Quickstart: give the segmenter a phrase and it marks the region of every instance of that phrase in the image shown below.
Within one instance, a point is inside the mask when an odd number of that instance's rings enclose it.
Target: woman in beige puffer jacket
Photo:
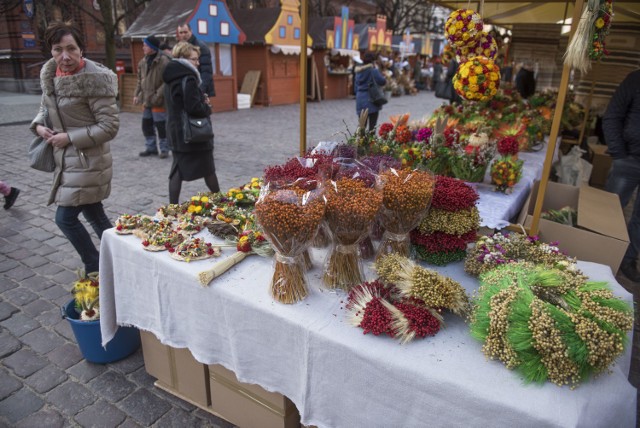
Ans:
[[[84,46],[81,32],[73,24],[57,22],[50,25],[45,34],[45,40],[54,57],[43,65],[41,73],[42,100],[40,110],[30,128],[54,147],[55,168],[53,182],[48,204],[57,203],[56,223],[80,255],[87,273],[98,271],[99,254],[86,229],[77,217],[82,213],[100,238],[103,231],[112,226],[104,211],[101,201],[109,196],[111,188],[112,168],[112,158],[109,141],[115,137],[119,128],[119,117],[116,98],[118,88],[116,75],[106,67],[82,57]]]

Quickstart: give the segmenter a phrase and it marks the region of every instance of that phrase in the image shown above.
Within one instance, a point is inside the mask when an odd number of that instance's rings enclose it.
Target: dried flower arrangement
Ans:
[[[527,262],[516,262],[497,267],[481,276],[481,286],[475,299],[471,325],[471,336],[484,343],[483,351],[488,358],[501,360],[509,369],[516,369],[527,382],[543,383],[549,381],[561,386],[568,384],[574,387],[579,383],[607,370],[619,355],[623,353],[627,343],[627,332],[633,327],[633,310],[631,306],[614,296],[606,283],[581,281],[574,283],[566,283],[566,276],[560,271]]]
[[[509,155],[495,159],[492,163],[490,171],[491,181],[495,186],[495,190],[508,194],[512,191],[513,187],[522,179],[523,160],[515,159]]]
[[[368,235],[369,229],[379,210],[382,200],[382,193],[376,182],[368,182],[367,177],[373,173],[364,165],[356,161],[340,159],[341,166],[335,172],[339,178],[335,181],[329,181],[326,186],[325,196],[326,200],[325,221],[332,236],[333,244],[329,252],[325,266],[323,281],[330,288],[338,288],[347,290],[363,281],[363,274],[358,253],[358,243]],[[365,180],[359,179],[365,176]]]
[[[278,186],[268,182],[263,188],[260,197],[256,203],[254,212],[257,220],[263,231],[264,235],[276,251],[274,272],[271,283],[271,294],[278,302],[291,304],[304,299],[308,294],[304,272],[304,268],[298,258],[306,249],[315,235],[324,215],[325,205],[322,195],[323,191],[319,188],[309,191],[293,185]]]
[[[80,315],[80,320],[85,321],[91,321],[100,319],[99,306],[99,277],[98,272],[93,272],[86,275],[83,270],[78,270],[76,273],[78,278],[73,285],[72,291],[75,301],[75,309]]]
[[[411,232],[411,241],[419,259],[423,260],[436,265],[442,265],[465,259],[467,244],[476,241],[480,221],[480,217],[475,204],[479,197],[478,193],[470,186],[458,179],[441,176],[436,176],[436,182],[431,207],[428,214],[418,227]]]
[[[379,219],[385,230],[377,254],[377,258],[393,253],[398,253],[408,257],[410,248],[409,232],[418,225],[427,214],[430,206],[435,184],[435,178],[430,171],[426,171],[405,169],[401,170],[390,169],[380,174],[383,188],[383,201]]]

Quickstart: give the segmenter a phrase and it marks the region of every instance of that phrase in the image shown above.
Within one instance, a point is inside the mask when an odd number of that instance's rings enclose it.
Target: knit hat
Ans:
[[[158,50],[161,43],[159,39],[154,35],[151,35],[144,39],[144,43],[150,48],[157,51]]]

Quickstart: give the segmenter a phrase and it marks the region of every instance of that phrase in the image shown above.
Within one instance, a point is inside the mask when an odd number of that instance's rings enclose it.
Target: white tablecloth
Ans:
[[[271,300],[268,290],[272,269],[272,260],[251,256],[204,288],[197,283],[196,274],[211,265],[211,260],[188,263],[173,261],[166,252],[153,253],[142,250],[140,240],[132,236],[117,236],[112,229],[104,233],[101,246],[101,326],[103,341],[108,343],[118,325],[132,325],[155,334],[163,343],[178,348],[188,347],[199,362],[206,364],[220,364],[234,371],[242,382],[254,383],[288,396],[299,409],[303,423],[326,427],[422,427],[426,426],[571,427],[635,427],[636,389],[627,381],[631,346],[610,372],[573,390],[551,384],[525,386],[519,376],[498,362],[485,360],[480,344],[469,336],[467,324],[451,314],[445,315],[446,327],[435,336],[401,346],[391,338],[366,335],[348,323],[344,310],[345,296],[327,291],[319,285],[321,272],[319,266],[309,272],[310,296],[296,305],[284,305]],[[615,293],[630,302],[632,298],[615,280],[608,266],[582,262],[579,267],[593,279],[609,281],[614,287]],[[462,283],[470,293],[477,287],[477,280],[464,274],[461,262],[438,270]],[[323,260],[325,251],[312,249],[312,257],[317,267]],[[212,241],[211,236],[204,232],[205,239]]]
[[[493,229],[502,229],[510,224],[510,220],[516,216],[519,212],[529,194],[534,181],[540,179],[542,174],[546,153],[547,144],[545,143],[544,148],[537,152],[519,152],[519,159],[524,160],[522,178],[514,187],[512,193],[508,195],[494,191],[494,186],[490,184],[491,180],[489,167],[483,183],[473,184],[480,196],[477,205],[481,219],[481,226]],[[554,158],[557,158],[559,143],[559,138]]]

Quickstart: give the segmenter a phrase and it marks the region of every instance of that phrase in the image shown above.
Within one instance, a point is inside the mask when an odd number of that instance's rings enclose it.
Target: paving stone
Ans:
[[[199,408],[195,410],[194,415],[195,415],[205,421],[211,426],[215,428],[237,428],[233,424],[202,409]]]
[[[67,342],[61,337],[55,333],[42,327],[28,333],[21,337],[21,341],[31,347],[36,352],[40,354],[45,354],[57,347],[64,345]]]
[[[129,417],[117,428],[139,428],[142,426],[136,422],[133,418]]]
[[[75,365],[83,359],[83,357],[80,350],[76,344],[67,343],[50,352],[46,355],[49,361],[59,367],[65,370]]]
[[[90,427],[115,427],[122,423],[126,418],[126,414],[111,404],[103,400],[99,400],[87,407],[77,414],[74,418],[81,426]],[[187,425],[183,425],[182,427],[187,427]]]
[[[23,386],[21,381],[20,381],[9,373],[6,369],[2,368],[0,371],[0,401],[3,400],[14,392],[19,390]]]
[[[56,263],[50,260],[47,264],[37,267],[33,269],[34,272],[45,277],[52,277],[64,270],[65,269]],[[46,257],[49,259],[49,256]],[[58,253],[53,253],[56,254]]]
[[[67,370],[67,373],[76,378],[80,381],[85,383],[105,372],[108,368],[104,365],[96,364],[85,361],[87,360],[82,360],[77,364]]]
[[[2,301],[0,301],[0,321],[7,319],[13,314],[17,312],[18,312],[18,308],[6,302]]]
[[[23,307],[37,299],[38,295],[24,287],[21,286],[7,291],[3,293],[3,296],[6,301],[15,305],[19,307]]]
[[[37,274],[33,276],[20,282],[21,286],[26,288],[34,292],[40,292],[49,288],[55,284],[48,278],[41,275]]]
[[[71,294],[70,291],[66,289],[61,285],[51,282],[52,286],[44,290],[39,292],[39,295],[43,298],[48,300],[52,302],[65,297],[68,302],[71,298]],[[58,303],[54,304],[59,307]]]
[[[34,272],[29,268],[25,266],[20,265],[4,273],[7,278],[16,280],[17,281],[21,281],[34,275]]]
[[[34,254],[33,253],[22,246],[24,239],[22,235],[18,236],[22,239],[20,243],[19,242],[20,248],[16,250],[9,253],[8,254],[9,257],[15,260],[20,261],[21,261],[30,257]]]
[[[45,408],[21,420],[16,426],[16,428],[32,428],[36,427],[51,428],[63,428],[65,425],[65,419],[61,414],[52,409],[47,409]]]
[[[8,419],[13,424],[36,412],[44,405],[44,401],[35,394],[26,388],[22,388],[22,389],[13,394],[0,402],[0,415]]]
[[[54,236],[50,239],[46,240],[42,240],[42,242],[53,247],[60,247],[66,245],[64,244],[68,244],[68,240],[64,237],[56,236]]]
[[[68,378],[67,374],[54,366],[48,365],[25,379],[25,383],[33,388],[37,392],[41,394],[47,392],[66,381]]]
[[[30,268],[32,268],[44,265],[45,264],[49,262],[43,257],[39,255],[33,255],[21,261],[26,266]]]
[[[68,320],[62,320],[58,323],[53,326],[54,331],[55,331],[68,340],[77,343],[75,336]]]
[[[77,276],[75,272],[70,270],[65,269],[58,273],[52,276],[52,280],[60,284],[72,284],[77,280]],[[80,265],[82,265],[81,262]]]
[[[37,299],[22,308],[23,312],[34,317],[44,312],[48,311],[53,310],[54,306],[49,301],[41,299]]]
[[[39,327],[40,327],[39,323],[22,313],[19,312],[14,314],[9,318],[1,322],[0,321],[0,325],[8,330],[17,337],[19,337]]]
[[[87,387],[106,400],[111,403],[116,403],[131,393],[137,388],[136,384],[130,381],[120,372],[113,370],[108,370],[87,383]]]
[[[154,388],[154,393],[173,405],[179,407],[184,410],[188,412],[194,411],[198,407],[170,393],[158,388]]]
[[[59,307],[55,306],[52,310],[44,311],[38,315],[33,318],[37,321],[43,326],[48,327],[52,327],[58,324],[62,318],[61,317],[61,312]]]
[[[22,347],[22,343],[10,333],[7,331],[3,331],[0,335],[0,359],[12,354],[17,351]]]
[[[144,366],[144,361],[141,347],[138,350],[126,358],[110,364],[110,367],[120,371],[126,374],[131,373]]]
[[[1,277],[3,278],[0,278],[0,294],[12,289],[16,288],[19,286],[18,282],[9,279],[5,277]]]
[[[40,243],[39,242],[40,245],[36,248],[33,249],[34,254],[38,255],[39,256],[46,256],[54,253],[58,251],[56,248]]]
[[[2,363],[7,367],[13,370],[16,375],[24,379],[47,365],[46,359],[29,349],[23,348],[18,351],[3,359]]]
[[[173,408],[159,419],[154,425],[154,428],[191,427],[189,428],[207,427],[211,426],[207,422],[195,415],[178,408]]]
[[[46,400],[52,404],[64,414],[70,416],[74,415],[94,402],[95,398],[91,392],[83,385],[79,383],[71,381],[68,381],[49,392],[46,396]]]
[[[145,367],[139,369],[133,373],[129,375],[129,378],[144,388],[153,388],[156,378],[155,378],[147,373]]]
[[[139,389],[118,403],[118,407],[137,421],[143,425],[147,426],[153,423],[170,410],[171,406],[156,395],[144,389]]]
[[[14,260],[5,260],[1,262],[0,263],[0,273],[4,273],[16,268],[20,266],[19,262],[18,262]],[[12,250],[7,246],[2,246],[3,252],[9,252]]]

